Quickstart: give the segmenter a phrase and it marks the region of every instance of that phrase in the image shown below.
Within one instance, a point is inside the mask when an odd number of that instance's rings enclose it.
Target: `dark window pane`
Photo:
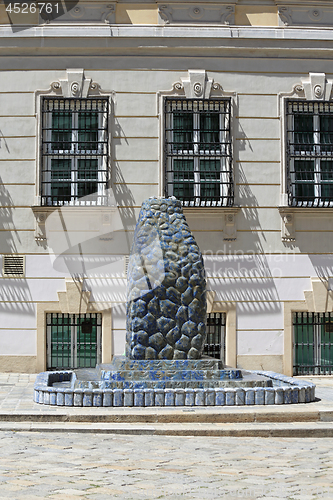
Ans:
[[[173,193],[176,198],[183,199],[193,199],[194,195],[194,162],[190,160],[174,160],[173,164],[174,168],[174,186]]]
[[[96,151],[98,148],[98,113],[86,112],[84,113],[78,113],[78,150],[85,150]]]
[[[315,189],[314,166],[314,161],[309,161],[295,160],[294,164],[295,168],[295,194],[297,201],[306,201],[313,200],[315,196]]]
[[[314,133],[313,116],[311,115],[294,115],[294,146],[295,152],[300,151],[313,151],[314,138],[313,131]]]
[[[189,113],[174,113],[173,118],[173,141],[175,149],[180,150],[186,150],[193,149],[193,114]]]
[[[70,201],[71,197],[71,159],[51,159],[51,192],[52,204],[61,202]]]
[[[324,201],[328,201],[333,200],[333,161],[321,160],[321,182],[322,180],[321,189],[321,199]]]
[[[78,197],[83,197],[97,192],[98,188],[98,159],[79,159],[78,162]]]
[[[210,114],[200,114],[200,149],[206,149],[211,150],[220,149],[219,124],[219,114]]]
[[[320,142],[322,146],[321,148],[322,152],[331,153],[333,153],[333,116],[329,115],[321,115],[320,118]]]
[[[52,112],[52,134],[51,138],[52,146],[52,150],[59,150],[57,151],[66,150],[71,150],[72,146],[71,142],[72,140],[72,112]]]
[[[220,160],[200,160],[200,178],[201,192],[201,196],[212,200],[216,200],[220,199]]]

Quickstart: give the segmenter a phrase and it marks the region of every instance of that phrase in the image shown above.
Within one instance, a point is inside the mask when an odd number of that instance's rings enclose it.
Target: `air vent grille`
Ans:
[[[3,258],[3,276],[25,276],[24,256],[14,255],[4,255]]]
[[[129,255],[125,255],[127,256],[124,256],[124,275],[127,279],[128,270],[129,260]]]

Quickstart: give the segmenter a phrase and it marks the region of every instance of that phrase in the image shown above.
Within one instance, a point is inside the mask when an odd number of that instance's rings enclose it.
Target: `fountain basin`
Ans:
[[[146,361],[135,361],[117,357],[111,365],[99,365],[94,369],[80,369],[69,371],[42,372],[37,376],[34,388],[34,399],[36,403],[60,406],[130,407],[167,406],[220,406],[261,405],[307,403],[315,400],[315,385],[311,382],[300,380],[270,371],[251,371],[223,368],[218,360],[207,359],[197,360],[168,360],[150,361],[149,368],[145,365]]]

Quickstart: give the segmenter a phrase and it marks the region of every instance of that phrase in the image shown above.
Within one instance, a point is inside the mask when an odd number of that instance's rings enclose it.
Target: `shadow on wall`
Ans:
[[[133,233],[137,221],[137,217],[135,213],[135,201],[132,193],[125,181],[122,171],[121,162],[118,162],[116,158],[116,146],[120,146],[122,142],[128,143],[126,136],[118,121],[115,120],[111,125],[111,129],[113,134],[113,139],[111,142],[111,156],[114,160],[111,170],[111,181],[117,206],[119,207],[119,212],[122,224],[125,231],[126,243],[126,248],[124,248],[124,253],[129,254],[133,239]],[[113,112],[111,116],[115,116]]]
[[[2,277],[0,280],[0,315],[8,313],[15,315],[15,314],[34,315],[35,311],[32,301],[31,291],[25,278],[6,278]],[[18,247],[21,243],[19,232],[16,230],[13,218],[14,208],[14,203],[9,191],[4,185],[0,177],[0,254],[14,254],[18,253]]]
[[[261,225],[258,214],[258,201],[253,193],[240,164],[236,163],[239,169],[236,173],[235,183],[240,186],[237,195],[237,202],[243,209],[236,217],[243,217],[238,221],[246,231],[246,246],[240,249],[239,232],[237,241],[224,243],[224,248],[210,251],[206,247],[203,251],[207,276],[209,277],[209,287],[216,292],[215,301],[236,301],[239,312],[250,314],[267,313],[280,314],[282,310],[272,270],[276,264],[264,254],[264,248],[262,243],[266,237]]]

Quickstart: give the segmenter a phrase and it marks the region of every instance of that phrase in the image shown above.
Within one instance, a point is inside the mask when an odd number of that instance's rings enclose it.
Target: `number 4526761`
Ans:
[[[49,14],[53,12],[58,13],[58,3],[46,3],[42,2],[32,3],[26,3],[17,2],[13,3],[9,3],[7,7],[6,6],[6,11],[10,13],[20,14],[29,13],[36,13],[38,9],[39,13],[45,12]]]

